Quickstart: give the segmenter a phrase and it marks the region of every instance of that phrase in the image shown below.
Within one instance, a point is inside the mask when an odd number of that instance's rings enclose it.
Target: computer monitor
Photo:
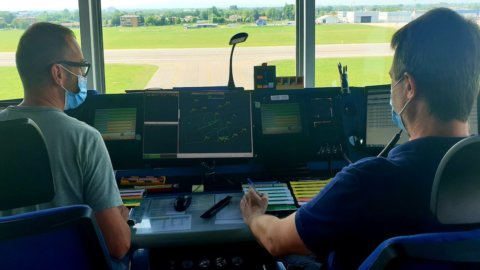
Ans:
[[[302,125],[300,109],[300,104],[295,102],[296,103],[276,103],[264,104],[261,108],[262,135],[285,134],[296,134],[301,133],[303,129]]]
[[[179,97],[180,120],[179,127],[179,139],[178,158],[184,158],[249,157],[253,157],[253,153],[251,105],[251,96],[249,92],[240,91],[214,92],[201,91],[197,92],[193,91],[182,91]]]
[[[141,146],[143,127],[143,94],[106,94],[104,95],[97,95],[89,96],[84,103],[75,114],[69,114],[90,125],[99,131],[104,140],[112,162],[114,169],[123,169],[142,168]]]
[[[0,103],[0,110],[6,109],[7,107],[11,106],[15,106],[21,103],[22,101],[22,99],[12,99],[10,100],[1,100]]]
[[[366,124],[365,145],[368,147],[384,147],[399,130],[399,128],[393,124],[391,115],[390,94],[390,85],[383,85],[379,86],[369,86],[365,88],[366,100]],[[397,144],[400,144],[407,141],[409,137],[405,134],[403,132],[401,137]]]
[[[308,112],[309,102],[309,95],[306,90],[286,90],[276,91],[272,90],[270,91],[257,91],[253,92],[254,98],[255,147],[256,156],[264,162],[268,162],[278,164],[289,164],[293,165],[311,158],[313,150],[309,124],[312,120]]]
[[[397,126],[394,125],[391,116],[390,95],[390,85],[383,85],[379,86],[370,86],[365,88],[366,96],[366,130],[365,143],[367,147],[384,147],[399,130]],[[470,134],[478,134],[478,115],[477,100],[476,98],[468,119]],[[404,132],[397,144],[400,144],[408,140],[408,136]]]
[[[128,107],[126,108],[109,108],[107,109],[103,108],[95,109],[94,123],[94,127],[99,131],[105,141],[118,140],[134,140],[136,135],[136,129],[137,111],[135,107]]]
[[[189,159],[212,158],[244,158],[253,157],[252,119],[251,112],[251,94],[243,91],[212,91],[205,89],[198,91],[189,89],[184,91],[168,90],[145,94],[145,112],[143,154],[144,159]]]

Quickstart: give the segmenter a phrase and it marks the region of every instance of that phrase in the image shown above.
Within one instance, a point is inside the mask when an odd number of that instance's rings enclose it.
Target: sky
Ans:
[[[294,4],[296,0],[203,0],[113,0],[102,0],[102,8],[114,7],[118,9],[145,9],[154,8],[158,9],[181,8],[206,8],[214,6],[221,8],[225,8],[234,5],[241,7],[280,7],[286,4]],[[78,9],[78,0],[0,0],[0,11],[44,10],[49,10]],[[316,6],[333,5],[382,5],[403,4],[407,5],[412,4],[428,4],[441,2],[456,3],[478,3],[480,0],[316,0]]]

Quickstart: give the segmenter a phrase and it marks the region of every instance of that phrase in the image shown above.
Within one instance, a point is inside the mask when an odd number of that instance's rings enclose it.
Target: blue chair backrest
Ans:
[[[473,136],[462,140],[449,149],[441,161],[435,175],[435,179],[432,187],[430,208],[432,212],[442,224],[462,225],[469,224],[480,224],[480,136]]]
[[[103,238],[94,220],[91,208],[85,205],[73,205],[4,217],[0,217],[0,269],[14,269],[18,270],[29,269],[112,269],[110,257]]]
[[[48,153],[43,136],[39,128],[31,119],[24,118],[14,120],[0,121],[0,210],[5,210],[34,205],[51,201],[54,196],[54,186]]]
[[[408,236],[400,236],[387,239],[378,246],[362,264],[358,269],[363,270],[400,269],[410,270],[415,269],[480,269],[480,228],[476,230],[420,234]]]
[[[480,166],[479,162],[480,154],[480,136],[473,136],[462,140],[450,148],[442,159],[437,169],[432,187],[430,208],[440,223],[459,227],[459,231],[434,233],[427,233],[408,236],[398,236],[386,240],[378,246],[362,264],[358,269],[365,270],[390,269],[480,269]],[[465,228],[475,228],[466,231]]]

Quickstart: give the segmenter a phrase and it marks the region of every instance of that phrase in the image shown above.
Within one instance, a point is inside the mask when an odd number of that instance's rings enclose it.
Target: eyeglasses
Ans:
[[[406,77],[405,76],[401,76],[403,77],[401,78],[394,84],[393,85],[392,87],[391,85],[391,90],[392,92],[394,88],[402,81],[404,81],[402,80]]]
[[[73,67],[77,67],[81,68],[82,76],[87,76],[89,71],[90,71],[91,64],[89,62],[85,61],[78,62],[68,61],[58,61],[53,64],[62,64],[67,65]]]

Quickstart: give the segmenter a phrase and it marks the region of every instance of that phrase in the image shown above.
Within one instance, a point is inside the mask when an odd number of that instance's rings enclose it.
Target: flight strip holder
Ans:
[[[264,63],[260,66],[254,66],[254,88],[255,90],[260,89],[271,90],[275,90],[276,88],[276,66],[269,66],[265,63]]]

